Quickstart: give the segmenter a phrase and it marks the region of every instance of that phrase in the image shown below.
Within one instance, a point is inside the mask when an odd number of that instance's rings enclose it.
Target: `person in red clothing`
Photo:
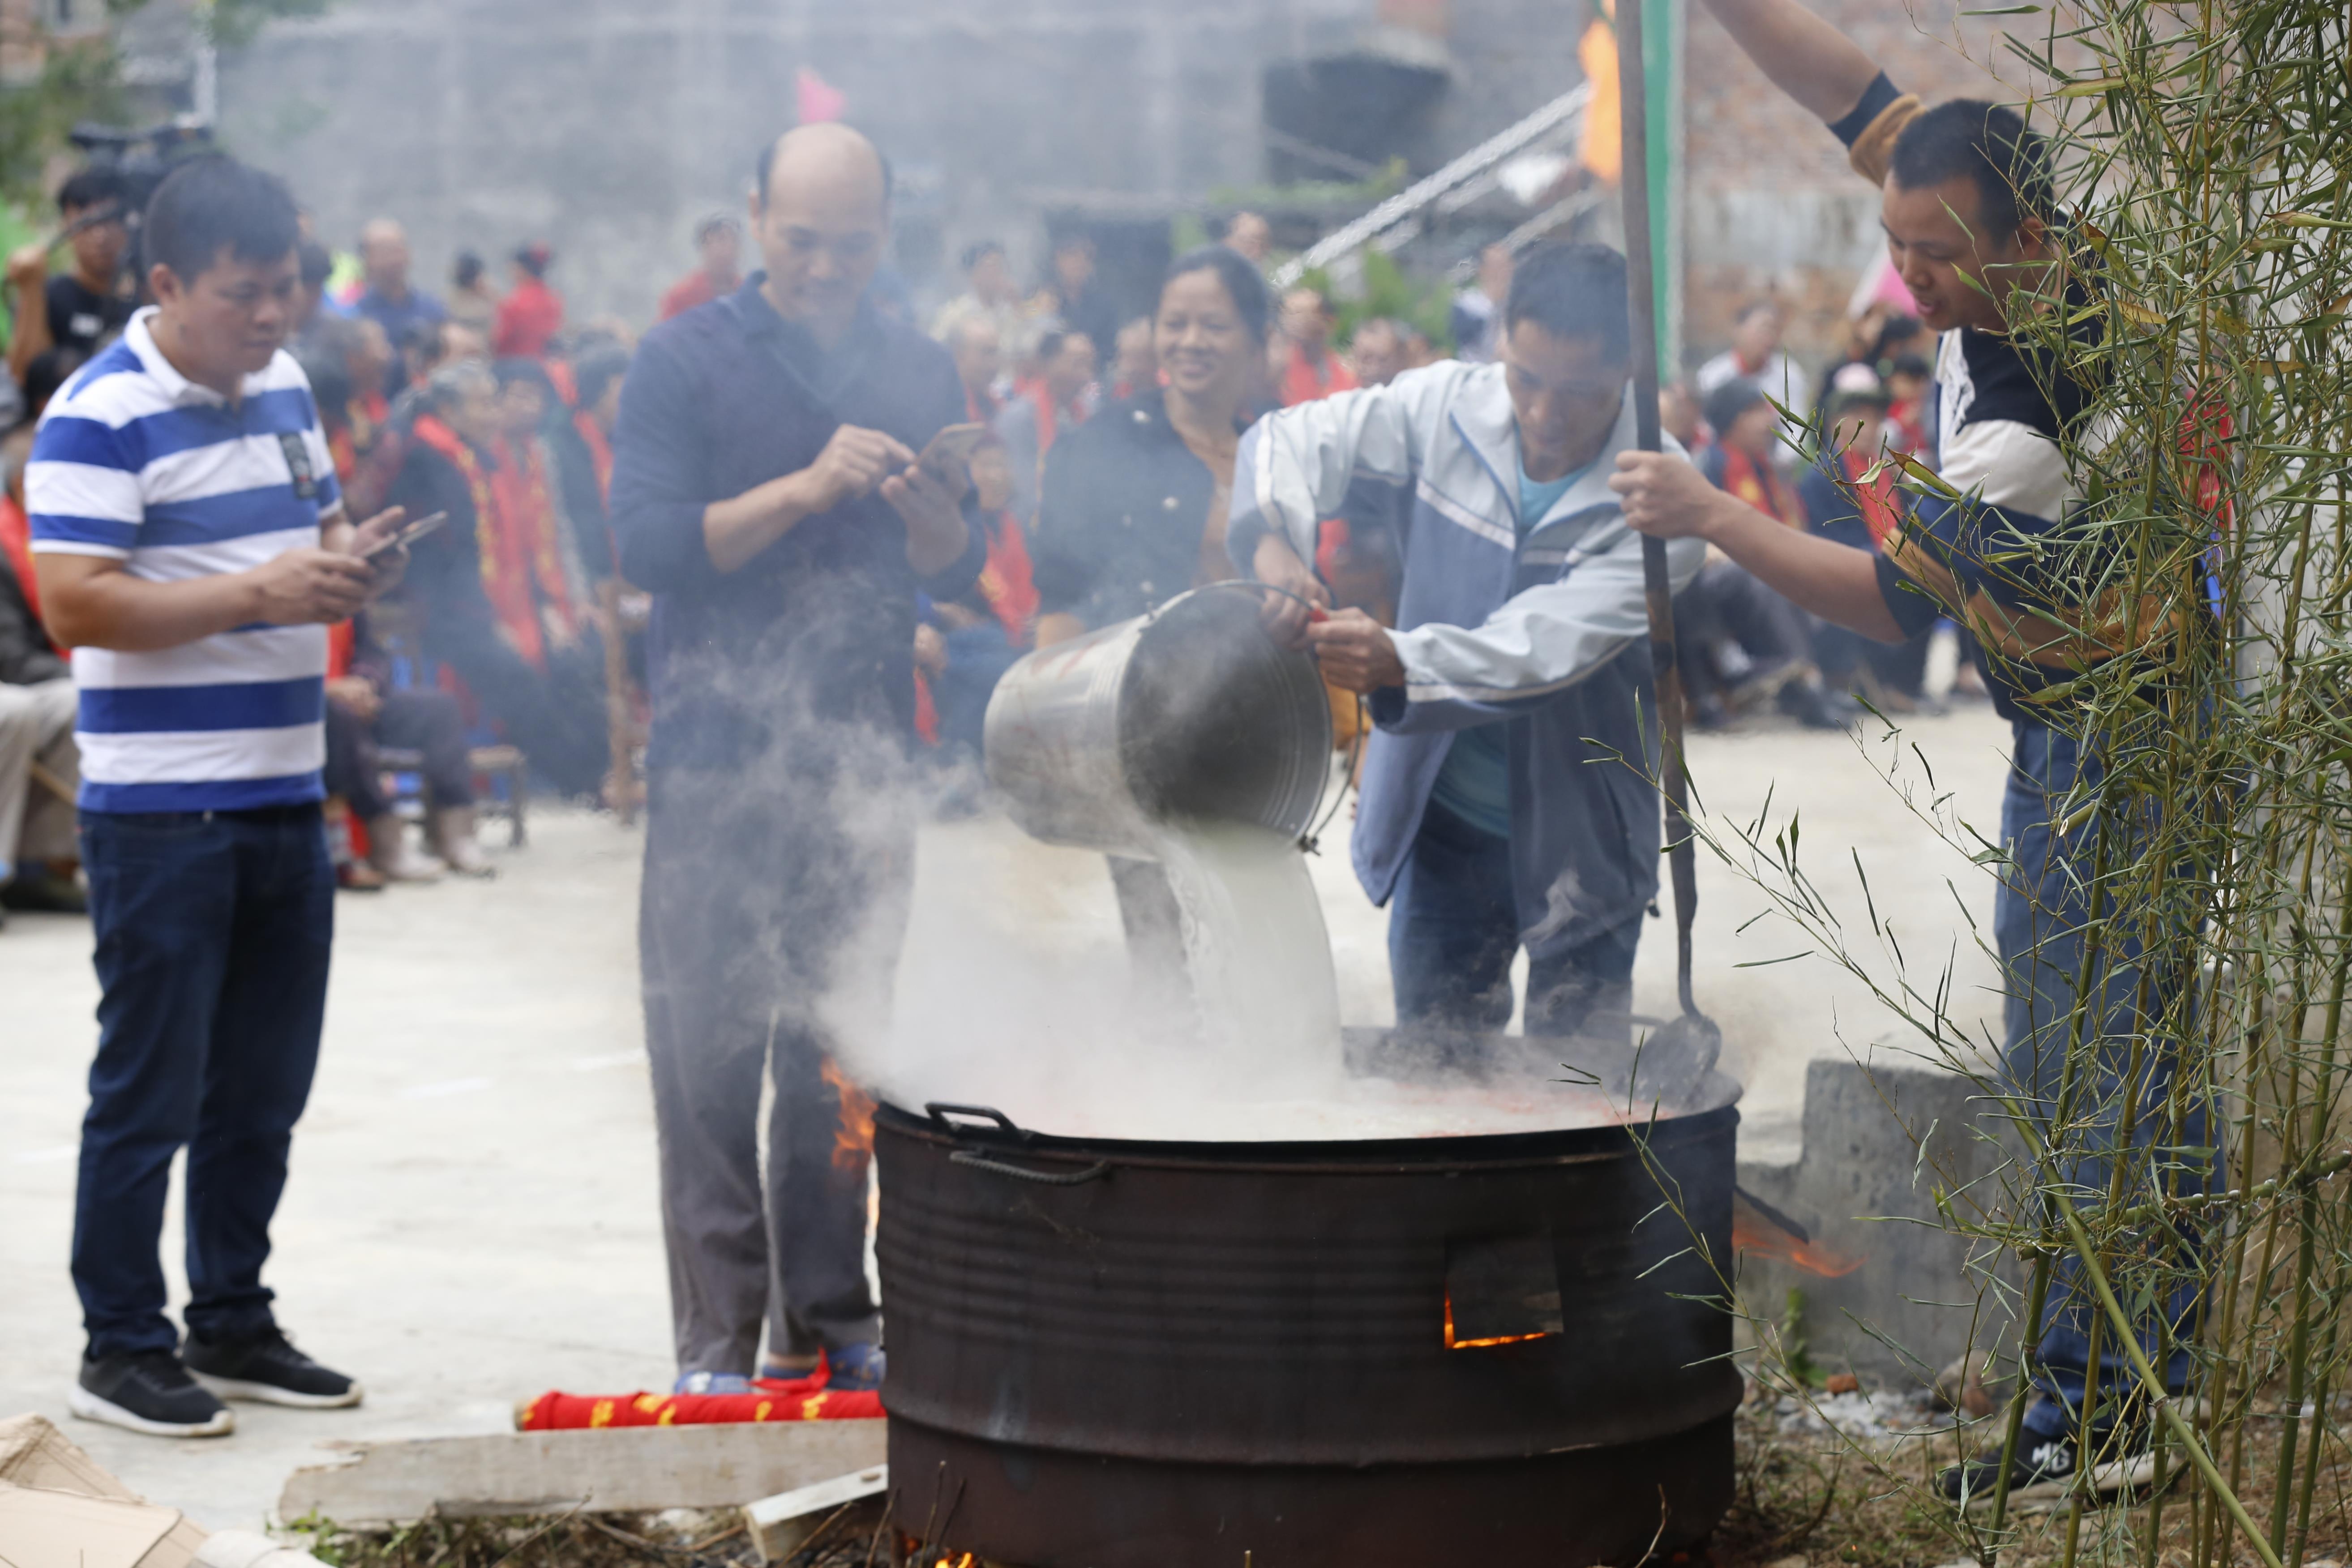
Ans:
[[[1737,378],[1718,384],[1706,396],[1706,421],[1716,433],[1716,442],[1698,456],[1697,465],[1717,489],[1726,490],[1790,527],[1803,528],[1808,519],[1795,489],[1781,477],[1774,459],[1780,417],[1764,389],[1752,381]]]
[[[554,258],[551,249],[541,241],[520,247],[514,256],[515,285],[499,305],[493,331],[493,353],[499,358],[541,358],[563,325],[564,309],[562,299],[544,280]]]
[[[987,313],[974,310],[959,317],[950,327],[941,340],[952,354],[964,392],[968,421],[992,425],[1006,402],[999,391],[1003,374],[1002,335],[994,321]]]
[[[1020,385],[993,421],[994,433],[1005,448],[1011,465],[1012,510],[1025,524],[1035,520],[1044,466],[1058,436],[1081,425],[1096,407],[1097,348],[1084,331],[1048,331],[1038,341],[1036,379]]]
[[[1033,646],[1038,599],[1023,521],[1013,511],[1013,469],[1006,447],[992,438],[972,454],[970,468],[987,547],[984,565],[975,587],[960,598],[933,605],[929,619],[937,638],[933,660],[926,671],[936,716],[938,743],[975,760],[981,752],[984,717],[991,696],[1004,672]]]
[[[1358,378],[1332,349],[1330,341],[1336,317],[1329,299],[1320,289],[1303,285],[1285,294],[1282,311],[1283,335],[1287,343],[1277,389],[1284,407],[1292,406],[1359,387]]]
[[[732,293],[741,283],[740,257],[741,231],[735,218],[730,214],[714,214],[702,219],[695,230],[695,241],[700,260],[698,268],[671,286],[661,298],[657,319],[666,321],[711,300]]]
[[[1674,598],[1679,661],[1695,722],[1705,728],[1721,727],[1730,713],[1769,700],[1808,728],[1841,729],[1854,716],[1851,704],[1828,693],[1813,658],[1813,619],[1738,563],[1711,556],[1696,579]],[[1717,439],[1697,453],[1693,462],[1714,485],[1794,531],[1807,527],[1805,505],[1774,462],[1780,416],[1767,393],[1751,380],[1735,378],[1716,386],[1705,398],[1705,416]]]

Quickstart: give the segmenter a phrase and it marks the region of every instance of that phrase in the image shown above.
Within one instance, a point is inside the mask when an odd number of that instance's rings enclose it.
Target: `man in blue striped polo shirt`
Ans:
[[[327,626],[357,611],[396,571],[361,556],[398,528],[398,513],[349,524],[308,383],[283,345],[298,286],[296,206],[281,181],[223,157],[185,164],[157,190],[143,226],[155,300],[49,405],[26,471],[35,552],[48,627],[72,652],[79,698],[81,829],[103,998],[80,1154],[71,1264],[89,1340],[69,1407],[79,1415],[161,1436],[215,1436],[235,1424],[218,1394],[311,1407],[357,1404],[359,1385],[297,1352],[277,1328],[260,1276],[295,1123],[305,1105],[319,1047],[331,940],[333,882],[320,821]],[[171,1160],[185,1146],[188,1286],[184,1346],[168,1321],[159,1244]]]

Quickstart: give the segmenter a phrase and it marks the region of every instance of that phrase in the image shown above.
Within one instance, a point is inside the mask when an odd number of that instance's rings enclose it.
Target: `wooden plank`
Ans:
[[[761,1563],[781,1561],[803,1545],[841,1507],[887,1490],[887,1464],[877,1464],[872,1468],[750,1503],[743,1510],[746,1527]]]
[[[887,1425],[881,1418],[551,1431],[355,1444],[340,1462],[298,1469],[289,1478],[278,1502],[278,1516],[290,1521],[316,1514],[349,1527],[406,1523],[422,1518],[735,1507],[884,1463]]]

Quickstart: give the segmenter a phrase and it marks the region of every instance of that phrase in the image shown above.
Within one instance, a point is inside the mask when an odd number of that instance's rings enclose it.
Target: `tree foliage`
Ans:
[[[70,149],[67,135],[76,124],[92,121],[117,124],[162,116],[124,79],[122,56],[110,33],[89,37],[50,38],[42,68],[31,80],[0,89],[0,200],[37,205],[55,160]],[[330,9],[334,0],[199,0],[193,17],[204,39],[216,48],[234,49],[248,44],[274,21],[316,17]],[[117,25],[146,8],[152,0],[106,0],[109,20]]]

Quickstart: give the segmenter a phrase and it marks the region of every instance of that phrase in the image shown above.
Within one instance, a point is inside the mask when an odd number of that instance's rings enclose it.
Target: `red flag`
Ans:
[[[799,122],[805,124],[839,121],[843,116],[846,104],[845,95],[808,67],[800,67],[796,73],[796,89]]]

